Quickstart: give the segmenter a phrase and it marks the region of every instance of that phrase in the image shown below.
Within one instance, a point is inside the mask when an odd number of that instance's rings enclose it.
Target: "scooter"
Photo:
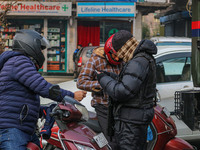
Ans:
[[[171,118],[170,113],[165,107],[161,107],[161,106],[157,104],[154,108],[155,112],[154,117],[150,125],[150,126],[153,136],[152,140],[148,142],[147,150],[187,150],[194,150],[194,147],[184,140],[180,138],[175,137],[177,134],[177,129],[174,120]]]
[[[53,113],[55,117],[55,115],[62,116],[65,122],[71,120],[67,125],[62,123],[56,118],[57,125],[52,128],[52,133],[45,149],[55,149],[55,147],[63,149],[65,147],[69,147],[73,150],[84,148],[86,149],[93,145],[93,149],[101,149],[97,144],[96,143],[93,136],[97,135],[94,133],[100,133],[101,131],[95,112],[89,112],[89,120],[86,122],[80,122],[77,125],[76,118],[80,118],[78,120],[81,121],[80,119],[81,118],[80,113],[76,113],[77,111],[70,115],[68,110],[64,113],[67,108],[72,110],[71,106],[72,102],[71,101],[69,106],[69,104],[62,105],[64,104],[59,104]],[[171,117],[169,112],[166,108],[161,106],[157,104],[154,108],[155,114],[151,124],[150,125],[151,130],[153,135],[152,139],[148,143],[147,150],[181,150],[185,149],[190,150],[194,150],[195,148],[187,142],[185,140],[175,137],[177,133],[176,125],[175,125],[174,121]],[[110,148],[108,147],[104,147],[101,150]],[[84,142],[80,141],[85,138]],[[65,100],[69,102],[69,98]],[[77,103],[75,100],[73,105]],[[64,116],[69,116],[65,118]],[[86,113],[86,111],[82,114]],[[64,147],[64,143],[66,143]],[[100,139],[102,138],[97,138]]]
[[[66,96],[63,102],[59,103],[53,110],[51,114],[55,119],[56,123],[51,130],[52,132],[50,137],[47,141],[47,143],[43,150],[57,150],[61,149],[68,150],[104,150],[111,149],[107,141],[101,131],[95,112],[88,112],[86,108],[82,104],[70,97]],[[150,125],[151,132],[152,136],[151,140],[147,141],[148,145],[147,146],[147,150],[180,150],[184,149],[190,150],[194,150],[195,148],[187,142],[185,140],[175,137],[177,133],[177,129],[174,120],[171,118],[170,113],[167,108],[163,107],[156,103],[155,104],[154,108],[155,112],[154,117]]]
[[[84,105],[83,105],[74,99],[68,96],[63,97],[63,101],[58,103],[54,108],[50,114],[50,116],[54,117],[56,123],[55,123],[53,128],[51,130],[51,134],[50,138],[45,141],[47,141],[46,145],[44,145],[43,149],[46,150],[62,150],[60,149],[67,150],[107,150],[111,149],[108,144],[108,142],[102,132],[98,134],[95,132],[90,128],[84,124],[82,123],[89,119],[88,112]]]
[[[170,113],[166,108],[161,106],[158,104],[157,103],[154,107],[155,112],[154,117],[150,125],[151,133],[152,135],[152,139],[148,141],[147,150],[194,150],[195,148],[187,142],[185,140],[175,137],[177,133],[177,129],[174,120],[171,118]],[[98,127],[98,122],[96,118],[95,120],[95,114],[94,112],[90,112],[91,119],[90,117],[89,121],[85,124],[96,132],[98,132],[100,131],[100,127]],[[96,120],[96,124],[95,122]]]

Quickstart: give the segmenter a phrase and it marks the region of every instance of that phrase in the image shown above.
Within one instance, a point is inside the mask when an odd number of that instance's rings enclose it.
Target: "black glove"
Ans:
[[[101,78],[105,76],[106,76],[106,74],[102,72],[98,74],[97,75],[98,82],[100,82]]]
[[[105,71],[101,70],[99,71],[103,73],[104,73],[109,76],[110,76],[110,72]]]
[[[92,88],[92,92],[96,95],[99,96],[103,96],[103,89],[99,88]]]
[[[117,80],[118,79],[118,75],[112,72],[100,71],[102,72],[114,79]]]

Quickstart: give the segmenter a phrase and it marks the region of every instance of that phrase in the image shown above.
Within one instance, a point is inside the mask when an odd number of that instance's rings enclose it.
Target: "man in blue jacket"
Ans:
[[[77,91],[73,93],[67,90],[61,89],[61,94],[56,97],[49,94],[49,89],[53,84],[49,83],[37,72],[39,68],[41,68],[43,64],[45,59],[42,50],[48,47],[48,43],[46,39],[37,32],[32,30],[21,30],[16,33],[13,42],[13,51],[6,51],[0,55],[0,150],[26,150],[26,146],[28,142],[35,142],[39,147],[39,142],[38,138],[35,134],[36,125],[39,115],[40,104],[40,100],[39,96],[52,99],[53,100],[59,102],[61,101],[63,97],[67,95],[72,97],[79,101],[83,99],[86,95],[86,92],[82,91]]]

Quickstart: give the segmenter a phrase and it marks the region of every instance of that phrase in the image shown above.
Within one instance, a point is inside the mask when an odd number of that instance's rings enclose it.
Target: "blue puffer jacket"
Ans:
[[[27,57],[18,52],[12,51],[6,51],[0,55],[0,128],[17,128],[21,130],[30,134],[34,133],[36,126],[37,121],[39,116],[40,100],[39,96],[46,97],[44,98],[49,98],[56,101],[60,101],[62,100],[60,96],[54,99],[49,96],[49,89],[52,85],[45,80],[37,71],[35,66],[31,60]],[[74,97],[73,93],[69,91],[61,89],[62,97],[68,95]]]

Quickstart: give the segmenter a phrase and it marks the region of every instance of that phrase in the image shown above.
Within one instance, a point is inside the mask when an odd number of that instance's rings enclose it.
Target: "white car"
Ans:
[[[167,107],[171,112],[174,111],[174,105],[172,106],[170,101],[174,101],[174,94],[175,92],[184,88],[192,88],[193,84],[191,74],[191,46],[166,46],[168,47],[162,46],[157,46],[158,50],[158,52],[155,56],[156,62],[156,66],[157,84],[157,88],[159,95],[161,99],[161,104],[167,106]]]
[[[156,45],[157,46],[191,46],[192,42],[192,39],[187,37],[171,37],[169,36],[165,37],[161,36],[159,37],[152,37],[150,40],[154,42]]]
[[[172,114],[175,110],[175,99],[174,101],[175,92],[178,91],[186,89],[192,89],[194,88],[192,80],[191,71],[191,46],[157,46],[159,52],[155,55],[156,63],[157,84],[156,85],[161,101],[157,103],[161,104],[159,105],[166,107]],[[191,130],[183,121],[178,119],[175,115],[171,115],[174,120],[178,131],[177,136],[186,140],[195,140],[200,139],[200,131],[198,130]],[[177,106],[179,104],[176,104],[176,108]]]

